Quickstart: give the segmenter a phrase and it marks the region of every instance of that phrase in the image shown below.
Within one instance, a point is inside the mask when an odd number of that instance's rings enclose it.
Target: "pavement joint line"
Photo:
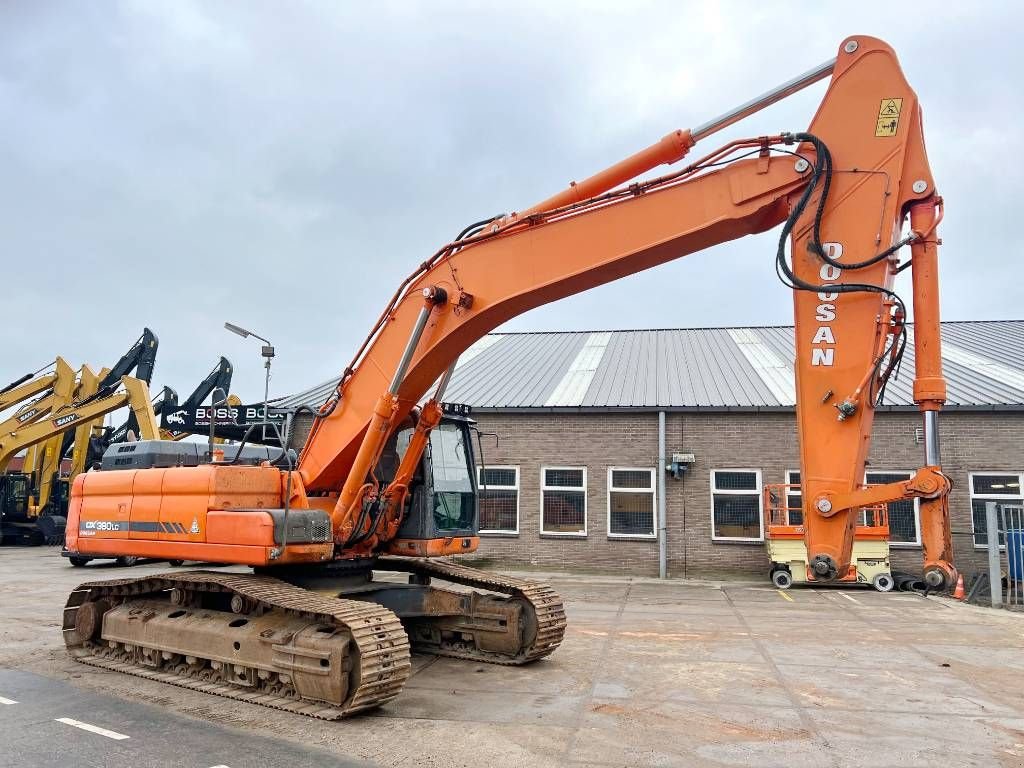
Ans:
[[[115,740],[125,740],[131,738],[127,735],[123,734],[71,718],[54,718],[55,721],[106,737]]]
[[[830,757],[833,752],[833,746],[820,731],[814,721],[808,714],[801,701],[784,677],[762,641],[750,635],[750,639],[761,655],[765,663],[776,679],[796,710],[798,718],[808,732],[826,752]],[[738,618],[749,633],[750,627],[745,617],[730,597],[727,590],[723,589],[726,599],[733,608]],[[832,765],[838,765],[833,761]]]
[[[0,705],[11,705],[19,703],[18,701],[4,697],[0,696]]]
[[[934,658],[930,658],[927,654],[917,647],[917,643],[913,642],[900,643],[894,636],[889,628],[885,627],[880,631],[887,636],[891,644],[897,646],[901,645],[909,649],[916,654],[927,663],[934,666],[937,662]],[[875,629],[875,625],[868,621],[859,611],[855,611],[851,608],[844,605],[843,611],[851,614],[857,621]],[[965,680],[955,673],[951,673],[957,679],[970,684],[970,682]],[[929,600],[928,596],[924,596],[924,599]]]
[[[588,692],[581,696],[580,707],[572,737],[568,740],[563,756],[566,761],[571,761],[571,756],[578,743],[585,715],[593,701],[596,694],[600,676],[595,674]],[[613,625],[601,643],[600,659],[606,658],[611,650],[614,638],[618,634],[626,604],[628,603],[633,585],[632,580],[627,584],[618,606]]]
[[[411,680],[424,671],[428,669],[438,662],[441,657],[435,655],[420,667],[412,672],[409,678]],[[212,767],[217,768],[217,766]]]

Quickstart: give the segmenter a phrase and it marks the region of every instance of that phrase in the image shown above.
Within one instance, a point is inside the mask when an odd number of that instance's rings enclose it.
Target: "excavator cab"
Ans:
[[[35,525],[28,525],[34,522],[31,512],[31,499],[33,484],[32,474],[26,473],[3,473],[0,478],[0,542],[10,545],[22,545],[37,546],[46,542],[48,535]]]
[[[466,416],[447,413],[431,432],[429,442],[409,488],[402,521],[391,549],[392,553],[425,556],[470,551],[475,548],[478,526],[478,496],[475,472],[475,459],[471,437],[472,420]],[[384,473],[393,475],[413,436],[414,426],[397,431],[392,445],[386,452],[389,461],[382,460],[379,466]],[[383,477],[388,483],[392,477]]]
[[[19,519],[24,517],[27,513],[31,486],[31,479],[29,475],[24,473],[7,473],[0,476],[0,503],[3,514]]]

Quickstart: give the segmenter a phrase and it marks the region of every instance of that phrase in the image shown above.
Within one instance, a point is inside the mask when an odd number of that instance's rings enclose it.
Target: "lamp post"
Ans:
[[[217,406],[226,404],[228,396],[226,392],[220,387],[216,387],[211,394],[210,426],[208,450],[210,463],[214,462],[215,438],[215,430]]]
[[[265,393],[263,405],[263,441],[266,442],[266,428],[269,422],[269,383],[271,367],[271,362],[275,355],[275,351],[273,346],[270,341],[249,330],[233,324],[229,322],[224,322],[225,329],[243,338],[247,338],[251,336],[263,342],[261,353],[265,361],[266,376],[265,377]]]

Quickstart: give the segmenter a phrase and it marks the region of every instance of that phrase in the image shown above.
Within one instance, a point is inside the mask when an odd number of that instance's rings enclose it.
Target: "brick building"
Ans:
[[[480,559],[500,565],[657,575],[659,558],[658,483],[665,483],[667,564],[670,576],[766,574],[768,562],[763,541],[762,484],[799,481],[793,393],[793,347],[790,327],[632,331],[490,334],[463,354],[445,399],[472,405],[483,439]],[[1024,321],[944,323],[944,367],[949,385],[949,402],[940,420],[943,466],[954,483],[951,504],[957,565],[969,573],[983,566],[984,501],[1021,505],[1024,474]],[[875,484],[904,478],[923,463],[921,420],[911,401],[913,352],[909,347],[900,378],[892,384],[877,414],[866,481]],[[921,560],[916,503],[889,505],[893,569],[919,571]],[[693,454],[694,461],[678,478],[658,467],[659,412],[664,412],[666,452]],[[333,383],[287,400],[322,402]]]

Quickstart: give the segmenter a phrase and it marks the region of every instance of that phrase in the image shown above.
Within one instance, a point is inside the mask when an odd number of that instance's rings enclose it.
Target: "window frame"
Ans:
[[[642,540],[647,541],[657,540],[658,522],[657,493],[658,493],[656,469],[652,467],[640,467],[608,466],[607,471],[607,479],[606,494],[607,498],[606,533],[609,538]],[[611,504],[613,492],[620,493],[650,494],[652,502],[652,534],[635,534],[613,533],[611,529]],[[650,472],[651,484],[650,489],[626,488],[614,488],[612,484],[614,471],[645,472]]]
[[[541,465],[540,470],[539,518],[539,533],[544,536],[550,536],[584,538],[588,537],[588,474],[586,466],[553,466]],[[570,532],[564,531],[553,531],[545,530],[545,517],[544,513],[545,491],[583,491],[583,530]],[[582,471],[582,486],[546,486],[546,474],[548,470],[560,471]]]
[[[922,545],[921,532],[920,499],[915,497],[912,501],[914,505],[915,537],[915,541],[911,542],[897,542],[892,540],[892,531],[890,525],[890,532],[888,543],[890,547],[905,548],[916,548],[920,549]],[[868,474],[872,473],[877,474],[905,474],[907,480],[913,478],[916,473],[910,470],[865,468],[864,477],[864,481],[865,487],[869,485],[868,479]],[[887,518],[888,516],[888,504],[886,504],[887,510]]]
[[[788,496],[796,496],[800,498],[801,502],[801,512],[802,510],[802,483],[793,483],[792,479],[793,475],[801,475],[801,469],[787,469],[785,472],[785,485],[798,485],[798,491],[787,490],[786,494],[787,498],[787,508],[789,507],[788,500]],[[789,518],[789,511],[787,510],[787,525],[794,525]],[[799,525],[805,525],[802,521]]]
[[[763,543],[765,539],[765,529],[762,473],[760,469],[748,468],[734,468],[724,467],[710,470],[709,481],[710,520],[712,541],[716,541],[728,543]],[[715,531],[716,527],[714,498],[716,494],[723,495],[731,495],[748,496],[752,494],[756,495],[758,506],[758,518],[760,535],[756,538],[744,537],[718,536]],[[732,472],[754,473],[756,488],[752,490],[737,490],[733,489],[721,490],[716,489],[716,474]]]
[[[503,470],[515,470],[515,486],[507,486],[487,484],[486,489],[503,490],[514,490],[516,494],[516,505],[515,512],[516,526],[514,530],[508,529],[485,529],[481,527],[477,532],[482,535],[520,535],[521,489],[521,471],[519,465],[482,465],[477,465],[478,491],[482,493],[484,489],[481,479],[482,470],[498,469]]]
[[[976,530],[973,509],[973,501],[976,499],[988,501],[997,501],[1011,499],[1024,500],[1024,472],[1015,472],[1011,470],[968,471],[968,499],[971,512],[972,544],[975,550],[987,550],[987,543],[979,544],[977,538],[979,534]],[[976,494],[974,490],[974,476],[993,475],[1016,476],[1020,492],[1014,495]],[[1000,551],[1005,550],[1005,542],[998,547]]]

